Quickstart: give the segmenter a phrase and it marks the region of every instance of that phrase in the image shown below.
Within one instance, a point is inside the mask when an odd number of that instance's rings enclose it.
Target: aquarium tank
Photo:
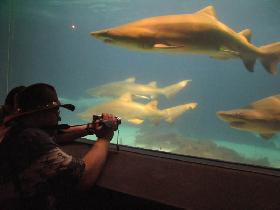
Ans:
[[[28,85],[39,82],[48,83],[56,87],[61,102],[74,104],[77,108],[73,113],[62,110],[62,123],[68,123],[72,125],[91,122],[93,115],[105,112],[112,113],[122,118],[122,122],[112,142],[127,146],[170,153],[180,155],[280,169],[280,74],[277,70],[280,59],[280,0],[187,0],[47,0],[43,1],[31,0],[4,0],[0,2],[1,40],[0,62],[1,86],[1,100],[2,104],[8,91],[15,86]],[[87,136],[89,140],[94,140],[96,136]]]

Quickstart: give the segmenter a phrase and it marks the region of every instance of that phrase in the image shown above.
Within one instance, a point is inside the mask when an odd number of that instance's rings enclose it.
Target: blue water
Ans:
[[[253,30],[252,43],[257,46],[268,44],[280,40],[280,0],[217,0],[213,1],[201,0],[152,0],[50,0],[40,1],[32,0],[24,1],[14,0],[11,7],[14,32],[12,43],[12,64],[9,76],[9,88],[19,85],[26,85],[37,82],[45,82],[55,85],[62,100],[71,101],[77,105],[77,113],[97,104],[101,100],[90,96],[85,92],[90,88],[135,76],[138,83],[147,83],[154,80],[162,87],[186,79],[192,80],[189,86],[181,91],[172,100],[168,100],[163,97],[159,98],[159,108],[164,108],[194,101],[198,103],[198,108],[186,112],[171,125],[163,122],[156,126],[148,122],[141,125],[133,125],[125,123],[120,128],[120,139],[122,144],[202,157],[280,168],[280,136],[265,141],[256,134],[232,129],[225,123],[218,119],[216,115],[217,111],[242,107],[255,101],[273,95],[280,93],[280,74],[273,76],[267,73],[257,61],[254,73],[247,72],[240,59],[223,61],[212,59],[206,56],[185,54],[176,55],[141,52],[136,52],[106,44],[90,36],[89,32],[115,26],[146,17],[173,14],[192,13],[211,4],[215,7],[219,20],[237,32],[249,27]],[[83,123],[76,114],[63,112],[64,121],[72,123]],[[1,5],[0,10],[7,13],[9,6],[8,1],[4,1]]]

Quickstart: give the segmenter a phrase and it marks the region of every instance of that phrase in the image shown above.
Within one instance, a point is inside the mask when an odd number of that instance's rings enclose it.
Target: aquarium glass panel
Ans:
[[[9,14],[9,10],[7,9],[9,5],[5,4],[2,2],[0,2],[0,22],[1,26],[0,41],[1,45],[0,50],[0,98],[1,102],[4,101],[7,92],[8,87],[7,80],[8,80],[7,75],[8,75],[7,70],[10,69],[9,66],[11,63],[11,61],[8,56],[8,47],[11,43],[11,38],[9,38],[9,31],[11,31],[11,25],[8,24],[11,22],[11,17]]]
[[[77,106],[74,113],[62,110],[62,123],[79,124],[91,122],[93,115],[108,112],[121,117],[122,122],[112,142],[116,143],[118,137],[119,144],[183,155],[276,168],[280,168],[280,79],[277,65],[280,60],[280,0],[190,0],[186,1],[178,0],[30,0],[23,1],[15,0],[1,1],[1,18],[10,21],[4,25],[7,30],[9,24],[10,45],[0,49],[5,59],[1,60],[1,95],[5,87],[2,77],[8,79],[8,88],[40,82],[49,83],[56,87],[61,101],[65,103],[72,103]],[[87,136],[88,139],[94,140],[96,136]]]

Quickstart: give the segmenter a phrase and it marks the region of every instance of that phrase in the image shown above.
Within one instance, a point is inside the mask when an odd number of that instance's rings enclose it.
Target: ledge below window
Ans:
[[[274,209],[280,209],[280,174],[279,170],[275,170],[243,165],[223,163],[223,162],[177,156],[138,149],[123,147],[122,146],[118,152],[114,144],[110,150],[107,162],[103,171],[97,183],[98,186],[137,197],[184,209],[235,209]],[[81,157],[87,152],[90,147],[87,141],[83,141],[84,143],[79,142],[63,146],[63,149],[74,156]]]

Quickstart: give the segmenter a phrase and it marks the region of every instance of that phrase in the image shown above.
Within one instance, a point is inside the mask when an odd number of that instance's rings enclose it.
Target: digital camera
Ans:
[[[108,120],[104,120],[102,115],[93,115],[92,122],[96,122],[98,119],[101,123],[101,124],[108,128],[114,128],[114,131],[118,130],[118,127],[121,123],[121,118],[116,116],[115,116],[117,123],[117,124],[115,127],[112,122],[113,121]]]

